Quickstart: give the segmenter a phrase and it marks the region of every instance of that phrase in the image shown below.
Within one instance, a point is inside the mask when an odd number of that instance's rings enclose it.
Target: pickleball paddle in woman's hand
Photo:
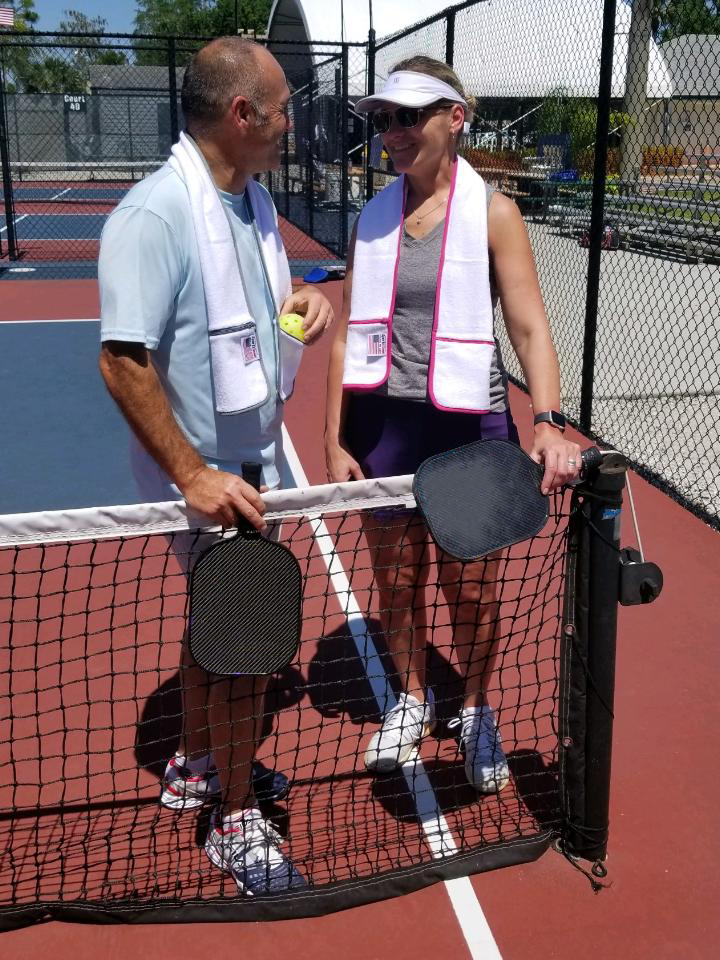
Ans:
[[[413,492],[433,538],[440,548],[458,560],[474,560],[536,535],[548,520],[548,498],[539,490],[544,469],[535,462],[516,444],[505,440],[481,440],[434,456],[424,461],[415,474]]]
[[[200,555],[191,573],[190,588],[189,649],[197,664],[210,673],[222,676],[251,675],[266,675],[278,672],[294,658],[299,644],[301,629],[302,577],[298,561],[288,548],[267,538],[244,521],[239,521],[237,533],[230,538],[216,542]],[[243,463],[243,478],[259,489],[260,465]]]

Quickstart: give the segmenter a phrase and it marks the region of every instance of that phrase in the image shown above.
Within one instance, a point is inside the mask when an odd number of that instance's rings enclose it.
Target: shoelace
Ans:
[[[234,867],[237,862],[244,869],[247,865],[246,853],[254,848],[261,846],[267,850],[271,846],[278,846],[284,842],[284,838],[269,821],[257,819],[250,821],[244,821],[244,827],[242,831],[244,850],[242,855],[238,850],[231,855],[231,862]]]
[[[461,727],[461,741],[467,741],[466,748],[476,748],[479,737],[484,728],[491,742],[490,745],[493,755],[499,744],[500,738],[491,714],[487,713],[469,715],[468,716],[452,718],[447,724],[447,728],[452,730]]]
[[[396,704],[384,717],[382,727],[382,733],[393,731],[397,728],[410,732],[416,727],[421,728],[424,718],[425,708],[423,704],[413,705],[409,705],[402,701]],[[416,719],[413,715],[414,712],[419,712],[420,716]]]

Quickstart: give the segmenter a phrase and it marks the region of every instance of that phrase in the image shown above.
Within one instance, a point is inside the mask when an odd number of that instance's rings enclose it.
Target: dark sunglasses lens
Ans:
[[[402,107],[397,110],[395,114],[399,124],[404,128],[411,128],[417,125],[420,119],[420,110],[416,108],[406,107]]]
[[[374,128],[378,133],[384,133],[388,131],[390,126],[391,118],[389,112],[378,112],[373,115],[372,121]]]

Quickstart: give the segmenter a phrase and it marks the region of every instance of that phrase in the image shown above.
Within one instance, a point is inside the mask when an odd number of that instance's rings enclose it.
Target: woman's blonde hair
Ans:
[[[458,92],[469,105],[465,109],[465,121],[472,121],[476,104],[475,98],[466,94],[459,78],[453,69],[447,63],[422,55],[417,55],[401,61],[392,67],[391,73],[399,71],[411,71],[426,74],[436,78],[446,83]],[[442,100],[437,103],[443,106],[451,106],[454,102],[450,100]]]

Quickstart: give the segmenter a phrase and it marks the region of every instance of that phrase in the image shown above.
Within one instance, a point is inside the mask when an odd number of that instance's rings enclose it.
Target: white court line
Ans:
[[[318,518],[311,521],[318,546],[352,635],[359,655],[365,665],[367,676],[380,712],[397,702],[389,687],[384,669],[357,601],[351,589],[347,575],[334,549],[334,544],[324,520]],[[470,953],[472,960],[503,960],[469,878],[464,877],[444,882],[451,902]],[[441,811],[421,760],[417,757],[411,762],[406,762],[402,768],[409,789],[414,798],[419,817],[429,846],[435,858],[441,858],[457,852],[457,844]],[[296,484],[300,487],[309,486],[309,482],[288,432],[283,425],[283,438],[285,457]]]
[[[24,214],[14,219],[14,223],[16,224],[31,215],[29,214]],[[0,228],[0,233],[5,232],[8,228],[7,224]]]
[[[48,199],[52,201],[57,199],[72,189],[72,187],[68,187],[63,190],[57,194]],[[32,201],[24,201],[27,202],[34,202]],[[44,202],[42,201],[34,201],[37,202]]]

